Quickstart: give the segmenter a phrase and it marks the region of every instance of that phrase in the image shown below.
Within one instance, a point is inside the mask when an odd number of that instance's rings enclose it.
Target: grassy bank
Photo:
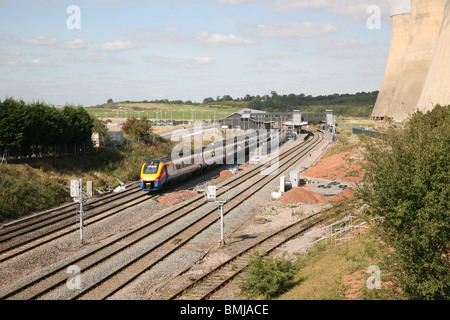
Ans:
[[[383,257],[387,255],[388,251],[379,240],[376,229],[373,229],[361,235],[336,247],[333,243],[320,243],[312,247],[307,255],[299,255],[297,262],[300,270],[294,278],[288,285],[289,290],[277,298],[281,300],[372,300],[377,299],[384,300],[403,299],[395,285],[395,279],[389,271],[389,267],[385,265]],[[371,275],[367,273],[367,269],[375,264],[381,271],[381,289],[368,289],[367,281]]]
[[[52,179],[48,178],[44,173],[34,169],[26,164],[19,165],[0,165],[0,221],[16,218],[31,212],[44,210],[71,200],[68,193],[64,187],[58,184]]]
[[[170,154],[172,147],[170,142],[161,142],[153,146],[145,145],[136,145],[117,148],[108,148],[88,156],[48,159],[38,159],[16,164],[0,165],[0,222],[21,217],[30,213],[45,210],[72,201],[69,194],[70,181],[82,178],[86,181],[93,181],[95,190],[104,191],[109,187],[116,188],[119,184],[119,180],[123,182],[138,180],[142,164],[150,159]]]

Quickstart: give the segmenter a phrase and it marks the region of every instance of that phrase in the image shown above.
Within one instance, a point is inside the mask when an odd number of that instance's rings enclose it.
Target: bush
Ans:
[[[271,299],[280,294],[285,287],[287,281],[291,280],[298,271],[298,267],[292,262],[283,258],[273,258],[269,257],[265,258],[260,253],[255,253],[249,263],[249,265],[245,270],[243,281],[240,286],[242,294],[250,298],[254,298],[259,296],[263,296],[267,299]]]
[[[7,219],[17,218],[28,213],[41,211],[58,205],[62,203],[72,201],[68,193],[64,188],[47,178],[41,176],[34,170],[26,165],[22,166],[14,165],[0,165],[0,221]]]
[[[391,264],[396,266],[396,274],[405,293],[412,299],[448,299],[450,295],[449,253],[450,249],[449,177],[450,167],[450,106],[445,107],[437,106],[434,110],[425,114],[419,112],[414,115],[403,130],[389,130],[386,141],[369,142],[366,147],[366,159],[368,163],[365,167],[366,174],[358,194],[371,208],[372,214],[385,217],[383,224],[384,239],[394,250]]]
[[[125,134],[131,138],[134,139],[138,140],[148,141],[151,133],[152,132],[152,128],[150,124],[146,119],[142,120],[137,119],[134,117],[132,117],[127,119],[126,123],[122,128]]]

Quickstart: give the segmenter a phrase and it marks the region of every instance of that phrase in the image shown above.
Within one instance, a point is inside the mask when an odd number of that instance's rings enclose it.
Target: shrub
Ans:
[[[371,208],[372,214],[386,217],[383,223],[384,239],[394,250],[391,264],[396,266],[396,274],[404,291],[412,299],[444,299],[450,297],[449,253],[450,249],[449,173],[450,169],[450,106],[445,107],[437,106],[433,111],[424,114],[419,112],[414,115],[404,129],[388,131],[386,141],[369,142],[366,147],[366,159],[368,163],[365,167],[366,174],[358,194]]]
[[[285,287],[286,283],[293,278],[298,270],[297,266],[291,261],[284,258],[273,258],[269,257],[265,258],[260,253],[255,253],[250,260],[249,265],[245,270],[243,282],[240,285],[242,294],[250,298],[254,298],[259,296],[263,296],[267,299],[271,299],[280,294]]]

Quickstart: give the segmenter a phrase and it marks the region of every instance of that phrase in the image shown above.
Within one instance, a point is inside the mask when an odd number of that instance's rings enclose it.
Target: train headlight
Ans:
[[[140,183],[144,183],[144,181],[141,177],[140,179]]]
[[[154,180],[156,181],[154,182],[158,183],[160,179],[161,178],[158,178]]]

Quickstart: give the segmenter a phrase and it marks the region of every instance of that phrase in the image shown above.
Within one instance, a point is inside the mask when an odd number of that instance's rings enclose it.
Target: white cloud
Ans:
[[[120,40],[116,40],[111,42],[105,43],[101,46],[101,50],[104,51],[111,52],[116,51],[120,51],[133,49],[136,47],[130,42],[125,42]]]
[[[196,37],[196,41],[199,45],[207,47],[229,46],[242,45],[252,45],[256,43],[255,41],[239,37],[233,34],[225,35],[216,33],[214,34],[210,34],[206,31],[204,31],[199,33]]]
[[[243,32],[244,31],[253,35],[264,37],[275,38],[299,38],[297,39],[305,38],[318,37],[329,34],[338,32],[340,30],[338,28],[330,24],[321,24],[306,22],[302,24],[296,23],[276,24],[268,25],[248,26],[243,28]]]
[[[290,57],[292,56],[292,54],[287,52],[280,52],[276,53],[267,55],[260,55],[258,58],[263,61],[277,60]]]
[[[47,38],[43,36],[39,36],[33,39],[23,39],[19,40],[21,41],[28,44],[40,46],[51,46],[56,45],[58,44],[58,40],[55,38]]]
[[[380,7],[383,17],[387,18],[392,14],[410,12],[410,0],[342,0],[338,1],[332,0],[277,0],[274,6],[275,10],[280,11],[291,11],[295,9],[312,10],[319,10],[328,12],[336,16],[340,16],[350,18],[359,21],[365,21],[368,17],[367,9],[373,5]]]
[[[17,59],[19,56],[23,56],[23,53],[17,52],[12,52],[0,50],[0,65],[13,66],[17,66],[38,67],[48,67],[49,65],[45,63],[40,59],[42,58],[35,58],[32,60],[24,61],[24,59],[21,60]]]
[[[74,50],[83,49],[87,48],[87,46],[84,40],[78,39],[76,39],[72,41],[63,41],[59,43],[58,47],[63,49]]]
[[[96,52],[88,52],[84,54],[85,59],[77,59],[77,61],[82,62],[96,63],[111,64],[131,64],[133,63],[129,61],[124,59],[119,59],[111,56],[107,54]]]
[[[1,38],[4,40],[21,44],[27,44],[35,46],[52,46],[68,50],[74,50],[83,49],[87,47],[85,41],[81,39],[77,39],[70,41],[63,41],[56,38],[48,38],[43,36],[39,36],[35,38],[29,39],[24,38],[20,39],[10,35],[5,35]]]
[[[356,49],[364,47],[367,47],[368,45],[355,40],[333,40],[331,41],[320,41],[316,43],[316,48],[322,50],[349,50]]]
[[[49,67],[49,65],[45,63],[39,58],[38,58],[33,59],[33,60],[25,62],[24,61],[10,60],[4,61],[2,64],[0,60],[0,65],[12,66],[29,67]]]
[[[391,1],[391,14],[395,14],[410,13],[411,11],[411,0],[394,0],[396,1]]]
[[[41,59],[38,58],[34,59],[31,63],[31,65],[36,66],[42,66],[43,63],[42,63]]]
[[[340,1],[332,0],[275,0],[277,1],[269,1],[274,2],[273,7],[276,11],[290,11],[294,9],[317,10],[321,10],[329,12],[337,16],[349,17],[359,21],[367,20],[367,8],[372,5],[376,5],[380,7],[385,18],[393,14],[406,13],[410,12],[411,8],[411,0],[338,0]],[[262,3],[269,2],[268,0],[218,0],[216,2],[234,5],[239,5],[251,3]]]
[[[209,57],[198,57],[194,58],[188,57],[170,57],[156,56],[153,56],[146,58],[147,62],[170,67],[179,68],[183,69],[197,67],[195,66],[207,65],[215,63],[215,58]]]
[[[150,28],[144,30],[140,32],[133,30],[126,30],[122,32],[122,35],[135,40],[145,42],[173,42],[180,41],[182,38],[177,30],[173,28],[159,29]]]
[[[15,58],[21,55],[23,54],[19,52],[12,52],[1,50],[0,51],[0,59],[10,59]]]

